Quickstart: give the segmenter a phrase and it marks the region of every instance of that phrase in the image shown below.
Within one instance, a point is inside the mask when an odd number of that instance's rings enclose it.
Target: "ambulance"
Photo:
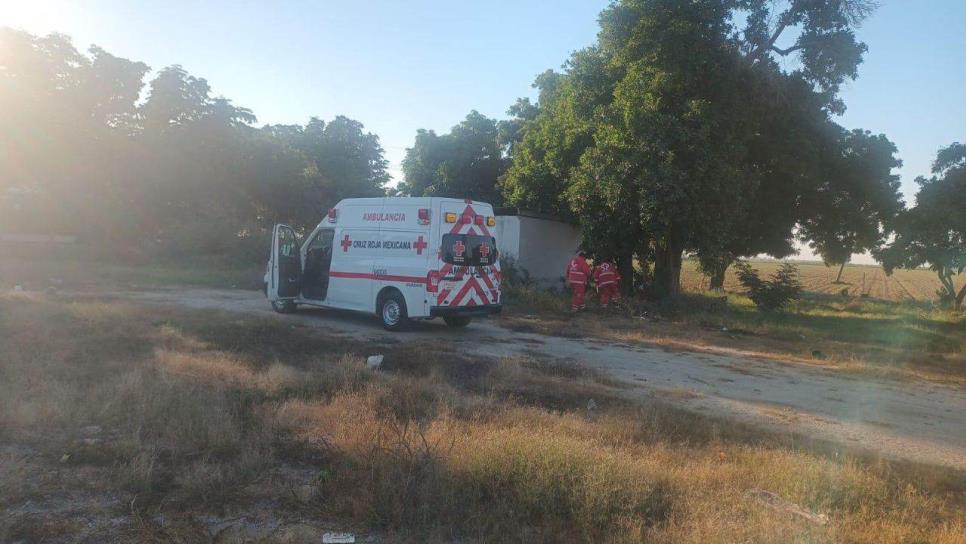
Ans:
[[[294,311],[299,305],[352,310],[377,314],[387,330],[402,330],[411,320],[441,318],[451,327],[466,327],[473,318],[501,312],[501,275],[495,230],[496,221],[491,204],[469,200],[431,197],[413,198],[386,197],[345,199],[339,202],[303,241],[291,226],[275,224],[269,262],[265,276],[265,292],[274,309],[283,313]]]

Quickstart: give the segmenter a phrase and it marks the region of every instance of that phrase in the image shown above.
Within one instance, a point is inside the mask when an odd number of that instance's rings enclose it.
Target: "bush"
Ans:
[[[529,273],[525,268],[518,266],[515,258],[511,256],[500,256],[501,285],[508,287],[514,287],[529,288],[533,286],[533,281]]]
[[[802,287],[798,280],[798,268],[788,263],[783,263],[777,272],[767,280],[762,280],[757,270],[752,268],[748,262],[738,262],[735,266],[739,281],[746,290],[747,294],[759,310],[769,312],[782,310],[792,301],[800,298]]]

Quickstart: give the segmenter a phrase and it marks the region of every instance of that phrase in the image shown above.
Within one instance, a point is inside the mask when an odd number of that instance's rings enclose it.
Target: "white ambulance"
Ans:
[[[265,278],[265,293],[276,311],[289,312],[302,305],[375,312],[388,330],[402,330],[410,319],[429,319],[440,317],[451,327],[464,327],[475,317],[498,313],[501,309],[500,268],[494,229],[496,222],[492,206],[486,203],[446,198],[387,198],[346,199],[339,202],[303,242],[292,227],[275,225],[271,253]]]

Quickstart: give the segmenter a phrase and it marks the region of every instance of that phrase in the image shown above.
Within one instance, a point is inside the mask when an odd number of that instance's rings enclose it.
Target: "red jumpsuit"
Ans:
[[[591,270],[584,257],[577,255],[569,263],[565,274],[573,294],[572,303],[572,310],[576,311],[581,309],[585,309],[586,305],[584,300],[587,282],[589,281]]]
[[[594,270],[594,280],[597,285],[601,306],[606,308],[611,300],[619,298],[619,282],[621,278],[614,265],[609,261],[604,261]]]

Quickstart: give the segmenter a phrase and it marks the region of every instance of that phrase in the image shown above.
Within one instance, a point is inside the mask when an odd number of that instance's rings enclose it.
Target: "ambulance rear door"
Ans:
[[[500,276],[499,259],[493,227],[493,208],[487,203],[443,199],[440,203],[441,222],[439,236],[439,249],[435,258],[435,267],[438,271],[439,285],[432,305],[440,307],[457,307],[499,304],[500,300]]]

